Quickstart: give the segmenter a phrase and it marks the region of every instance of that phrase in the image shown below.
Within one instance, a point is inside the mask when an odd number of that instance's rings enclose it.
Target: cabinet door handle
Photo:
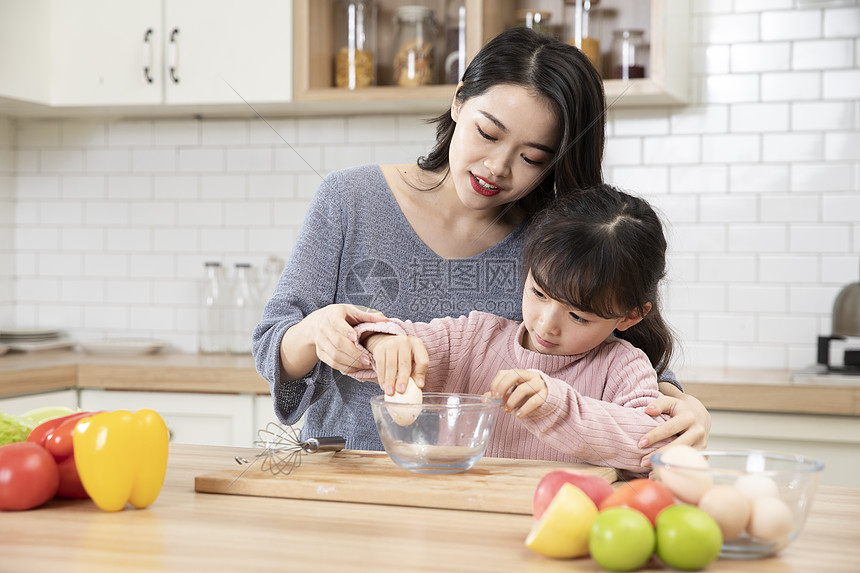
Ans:
[[[148,28],[145,33],[142,49],[142,58],[144,77],[147,83],[153,83],[153,78],[151,74],[152,56],[152,46],[151,39],[154,32],[152,28]]]
[[[168,54],[169,71],[170,77],[174,84],[178,84],[180,81],[178,74],[179,55],[178,50],[178,36],[180,31],[178,28],[174,28],[170,34]]]

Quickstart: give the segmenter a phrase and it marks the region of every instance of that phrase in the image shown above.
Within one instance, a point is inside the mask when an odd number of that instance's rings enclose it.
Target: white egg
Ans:
[[[746,531],[753,537],[767,541],[773,541],[789,536],[794,526],[794,520],[792,512],[788,505],[777,497],[765,496],[752,501],[752,514]]]
[[[656,471],[658,477],[677,499],[687,503],[697,504],[701,498],[713,485],[713,479],[709,472],[710,466],[706,458],[697,449],[684,445],[679,445],[668,448],[660,455],[660,459],[665,466],[657,466]]]
[[[771,478],[761,474],[752,473],[742,475],[735,481],[734,486],[751,502],[763,497],[778,497],[778,487],[775,481]]]
[[[389,409],[392,418],[398,425],[407,426],[414,422],[420,414],[421,409],[413,405],[421,405],[423,401],[423,392],[417,385],[414,380],[410,376],[405,391],[401,393],[396,392],[392,395],[385,395],[385,401],[403,405],[402,407],[396,406]]]
[[[719,484],[714,486],[703,495],[698,503],[699,508],[711,515],[718,524],[722,532],[724,541],[732,540],[742,533],[747,527],[751,513],[751,502],[734,486],[726,484]]]

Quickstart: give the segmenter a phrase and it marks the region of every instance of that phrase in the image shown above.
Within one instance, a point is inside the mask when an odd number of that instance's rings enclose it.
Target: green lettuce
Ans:
[[[0,445],[5,445],[11,443],[25,441],[32,430],[32,428],[20,422],[16,417],[0,411]]]

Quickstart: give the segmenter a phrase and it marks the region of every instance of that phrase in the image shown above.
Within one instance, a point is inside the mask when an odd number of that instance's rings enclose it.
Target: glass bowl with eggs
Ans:
[[[653,455],[651,460],[655,479],[663,483],[679,502],[695,505],[713,517],[722,530],[723,542],[720,557],[746,559],[760,558],[775,554],[789,545],[800,533],[806,520],[824,465],[820,461],[799,455],[757,450],[706,450],[701,452],[687,446],[677,446]]]
[[[383,446],[391,459],[402,468],[417,473],[448,474],[466,471],[476,464],[484,454],[501,410],[502,399],[473,394],[433,393],[428,392],[414,400],[393,400],[383,395],[371,397],[371,408]]]

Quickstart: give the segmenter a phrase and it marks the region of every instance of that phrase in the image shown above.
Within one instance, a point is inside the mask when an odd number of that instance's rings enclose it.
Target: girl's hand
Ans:
[[[702,403],[692,395],[685,394],[670,384],[661,384],[661,390],[664,394],[646,407],[645,412],[650,415],[670,414],[671,418],[645,434],[638,444],[642,448],[665,439],[678,435],[671,443],[655,451],[659,452],[673,445],[688,445],[701,450],[707,446],[712,417]],[[642,466],[650,466],[650,456],[653,452],[642,459]]]
[[[540,406],[545,403],[548,393],[546,384],[539,372],[528,370],[500,370],[496,375],[491,383],[491,394],[502,397],[504,407],[506,412],[517,410],[517,416],[521,417],[530,413]]]
[[[283,338],[281,356],[295,354],[295,348],[308,344],[312,345],[315,355],[313,362],[319,360],[339,371],[348,374],[370,366],[370,357],[355,345],[356,335],[353,326],[363,322],[383,322],[389,320],[380,312],[374,312],[349,304],[330,304],[311,313],[286,333],[292,336]],[[304,367],[297,368],[299,375],[308,368]]]
[[[363,343],[368,350],[372,352],[379,385],[388,396],[393,395],[395,391],[402,394],[406,389],[408,380],[411,376],[419,388],[423,388],[425,378],[429,364],[429,356],[423,341],[417,337],[402,335],[395,335],[376,333],[363,339]]]

